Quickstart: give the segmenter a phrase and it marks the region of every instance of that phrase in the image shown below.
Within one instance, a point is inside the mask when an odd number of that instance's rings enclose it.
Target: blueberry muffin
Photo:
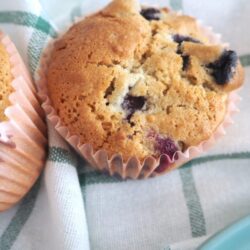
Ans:
[[[11,83],[12,79],[11,70],[11,66],[9,60],[9,56],[6,50],[2,44],[0,44],[0,122],[6,120],[6,116],[4,114],[5,109],[10,105],[9,100],[8,98],[12,91]]]
[[[191,146],[195,146],[212,136],[216,129],[223,122],[227,109],[228,94],[242,85],[243,81],[243,70],[238,58],[236,52],[224,48],[219,44],[213,44],[199,26],[194,18],[172,12],[166,8],[158,9],[140,6],[138,2],[134,0],[127,1],[115,0],[104,9],[73,25],[60,39],[55,42],[48,68],[47,76],[48,92],[52,105],[60,118],[63,125],[67,127],[71,135],[78,135],[82,144],[91,144],[95,150],[105,149],[109,156],[120,152],[125,162],[132,156],[136,156],[141,163],[149,156],[157,158],[164,153],[173,159],[176,151],[184,151]]]
[[[47,142],[46,135],[46,126],[44,120],[44,114],[37,97],[33,86],[31,86],[32,82],[27,70],[18,52],[8,36],[7,36],[0,31],[0,212],[8,209],[18,202],[30,189],[37,179],[43,167],[46,156],[46,146]]]

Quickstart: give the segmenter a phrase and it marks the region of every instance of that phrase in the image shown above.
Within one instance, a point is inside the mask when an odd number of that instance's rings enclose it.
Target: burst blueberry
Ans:
[[[168,156],[167,158],[164,154],[160,159],[159,165],[155,168],[154,172],[158,173],[162,173],[166,171],[171,165],[171,163],[168,158]]]
[[[179,149],[171,138],[161,137],[163,136],[158,136],[156,137],[155,150],[157,151],[161,154],[165,154],[169,156],[171,160],[173,158],[175,154]]]
[[[229,50],[225,50],[217,61],[214,62],[209,64],[207,67],[211,69],[212,69],[212,74],[217,84],[222,85],[226,84],[231,80],[234,75],[236,71],[237,61],[238,63],[238,57],[235,51]]]
[[[127,119],[130,120],[132,116],[137,110],[141,110],[143,107],[146,101],[146,98],[143,96],[133,96],[129,94],[128,93],[125,97],[123,102],[122,105],[121,105],[124,110],[126,110],[127,114]]]
[[[171,165],[171,160],[177,160],[179,155],[175,154],[179,149],[171,138],[159,136],[158,134],[155,139],[155,149],[161,156],[159,164],[155,170],[154,171],[158,173],[161,173],[167,170]]]
[[[159,9],[153,8],[145,8],[141,10],[140,14],[146,19],[150,21],[153,20],[160,20],[160,14],[161,14]]]
[[[187,42],[200,43],[200,42],[199,40],[189,36],[179,35],[181,34],[175,34],[174,36],[173,34],[173,39],[176,43],[181,44],[183,42]]]
[[[188,68],[189,60],[190,62],[190,57],[187,55],[181,55],[182,59],[183,59],[183,63],[182,70],[186,70]]]
[[[185,41],[187,42],[200,43],[200,41],[196,39],[189,36],[179,35],[181,34],[175,34],[174,36],[173,34],[173,39],[177,44],[178,42],[177,53],[178,54],[180,54],[183,60],[183,63],[182,70],[186,70],[188,66],[189,62],[189,58],[190,59],[188,55],[183,55],[181,47],[181,43]]]

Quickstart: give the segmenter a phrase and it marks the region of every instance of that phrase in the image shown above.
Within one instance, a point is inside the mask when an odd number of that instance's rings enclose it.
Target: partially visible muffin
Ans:
[[[2,44],[0,42],[0,122],[5,120],[7,119],[4,113],[5,110],[10,104],[8,97],[9,99],[9,96],[13,90],[11,84],[12,78],[11,71],[11,67],[9,59],[9,56],[6,50]]]
[[[44,119],[44,113],[40,105],[35,89],[32,85],[32,80],[14,44],[9,37],[0,31],[0,212],[7,210],[19,201],[30,189],[37,179],[45,165],[47,140],[46,125]]]
[[[133,0],[128,1],[114,0],[111,4],[97,13],[88,17],[72,26],[54,45],[48,70],[48,91],[52,104],[61,120],[62,124],[68,128],[71,135],[78,135],[82,144],[88,143],[92,145],[95,151],[105,149],[110,156],[116,153],[120,153],[125,161],[134,155],[142,162],[148,156],[158,157],[164,153],[172,159],[178,150],[184,151],[191,146],[195,146],[212,136],[216,129],[223,121],[226,113],[228,96],[229,92],[241,86],[243,82],[243,69],[235,52],[224,48],[219,44],[213,44],[200,28],[194,18],[170,12],[167,8],[160,9],[141,7],[137,1]]]

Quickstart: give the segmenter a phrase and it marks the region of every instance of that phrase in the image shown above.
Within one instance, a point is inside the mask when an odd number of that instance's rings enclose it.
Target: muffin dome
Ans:
[[[48,91],[52,104],[60,118],[63,125],[67,127],[70,134],[79,136],[81,143],[88,143],[92,145],[94,150],[105,149],[110,156],[115,153],[121,153],[125,161],[132,156],[136,156],[142,161],[148,156],[158,157],[162,154],[166,154],[172,158],[177,150],[183,151],[190,146],[197,145],[211,136],[224,119],[227,108],[228,93],[241,85],[243,81],[243,71],[237,56],[235,52],[224,48],[218,44],[212,44],[206,36],[194,18],[174,13],[165,8],[159,9],[140,7],[136,1],[128,1],[116,0],[100,12],[88,17],[72,26],[54,45],[48,70]]]

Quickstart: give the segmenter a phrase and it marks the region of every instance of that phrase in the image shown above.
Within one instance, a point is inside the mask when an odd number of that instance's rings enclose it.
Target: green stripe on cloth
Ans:
[[[189,168],[192,166],[196,166],[203,163],[215,161],[231,159],[233,160],[240,159],[238,160],[250,159],[250,152],[240,152],[242,153],[223,154],[208,156],[197,158],[185,164],[180,168],[182,169]],[[81,185],[85,185],[109,183],[121,182],[122,180],[119,178],[109,176],[98,171],[94,171],[90,172],[82,173],[79,174],[80,182]],[[85,180],[81,182],[82,181],[85,177]]]
[[[7,250],[11,249],[21,230],[31,214],[35,205],[36,200],[40,187],[41,181],[41,177],[36,183],[30,192],[25,196],[20,204],[16,213],[7,227],[3,233],[0,237],[0,250]]]
[[[80,182],[81,184],[84,183],[84,185],[97,184],[102,184],[115,183],[120,182],[123,180],[117,176],[118,177],[107,175],[109,174],[102,173],[98,171],[93,171],[91,172],[82,174],[78,177],[80,177]]]
[[[248,54],[240,56],[240,60],[241,62],[244,67],[250,66],[250,54]]]
[[[77,159],[74,153],[70,151],[59,147],[56,147],[52,146],[54,147],[49,147],[48,154],[48,161],[50,161],[58,163],[65,163],[70,165],[77,166]]]
[[[189,214],[190,225],[192,234],[192,237],[200,237],[206,235],[206,229],[205,220],[203,212],[198,194],[195,185],[194,178],[193,180],[192,168],[180,168],[179,171],[182,182],[182,187],[188,210]]]
[[[28,27],[32,27],[37,29],[44,33],[45,33],[52,37],[56,37],[56,32],[54,28],[46,20],[31,13],[26,12],[22,11],[0,11],[0,23],[9,23],[26,26]]]
[[[34,74],[34,73],[37,68],[41,54],[43,48],[44,48],[46,40],[47,40],[48,36],[55,38],[57,35],[57,33],[51,24],[42,17],[40,16],[35,15],[31,13],[22,11],[1,11],[0,14],[0,23],[9,23],[26,26],[26,27],[30,27],[35,29],[32,34],[31,38],[28,45],[28,57],[30,69],[32,74]]]
[[[86,175],[82,175],[79,179],[81,189],[82,195],[84,202],[84,207],[86,204]]]
[[[187,163],[183,166],[183,168],[187,168],[188,167],[197,165],[208,162],[215,161],[224,160],[233,159],[231,160],[237,159],[241,160],[246,159],[250,159],[250,152],[240,152],[240,153],[222,154],[216,155],[212,155],[198,158],[194,159],[191,161]]]
[[[117,177],[113,177],[103,173],[95,171],[94,171],[82,174],[79,175],[79,177],[80,185],[83,199],[84,201],[84,206],[86,206],[86,196],[87,194],[86,189],[88,185],[93,184],[101,184],[116,183],[120,181]],[[85,208],[86,210],[86,207]]]
[[[27,50],[28,56],[29,66],[32,74],[33,76],[38,66],[42,51],[46,44],[46,42],[50,33],[51,29],[53,29],[54,28],[50,25],[45,26],[44,24],[44,20],[41,16],[37,16],[35,25],[34,26],[34,30],[31,36],[31,38],[28,44]],[[41,27],[43,27],[42,31],[43,30],[46,30],[46,32],[41,32]],[[54,31],[54,36],[55,38],[56,34]]]
[[[206,225],[204,216],[200,201],[199,196],[196,189],[192,171],[193,170],[192,166],[198,165],[204,163],[221,160],[250,159],[250,152],[243,152],[241,153],[223,154],[204,157],[199,158],[195,159],[184,165],[184,167],[179,169],[180,176],[182,181],[182,186],[184,195],[188,209],[189,215],[190,224],[192,235],[192,237],[200,237],[206,235]]]
[[[47,34],[42,32],[39,30],[34,30],[32,34],[31,38],[28,44],[27,50],[28,56],[29,67],[31,71],[31,72],[33,76],[35,72],[38,66],[38,65],[43,47],[44,48],[47,38]]]
[[[170,5],[173,10],[182,10],[183,8],[182,0],[170,0]]]

